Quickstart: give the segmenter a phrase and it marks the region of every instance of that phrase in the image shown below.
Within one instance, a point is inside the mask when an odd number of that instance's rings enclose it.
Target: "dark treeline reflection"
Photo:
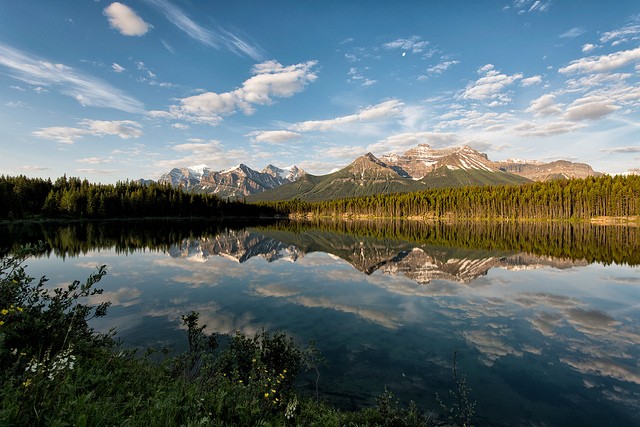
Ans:
[[[300,221],[280,222],[268,227],[299,233],[311,228],[337,233],[355,235],[377,239],[389,239],[402,240],[417,244],[465,249],[477,249],[513,252],[524,252],[537,255],[592,262],[640,265],[640,228],[636,227],[594,225],[587,223],[549,222],[478,221],[466,222],[429,222],[405,220],[393,221],[387,220],[327,221]]]
[[[49,256],[53,254],[61,258],[78,256],[94,250],[113,250],[117,253],[131,253],[142,250],[165,251],[185,240],[191,240],[217,236],[229,229],[240,230],[258,223],[225,221],[183,220],[134,220],[130,221],[78,222],[56,224],[47,222],[43,223],[0,224],[0,249],[2,253],[15,251],[25,244],[34,244],[41,240],[46,246],[44,255]],[[267,220],[258,222],[263,225],[271,223]]]
[[[129,253],[141,250],[167,251],[173,246],[187,240],[196,240],[214,237],[232,230],[251,228],[277,238],[278,231],[301,234],[309,230],[324,231],[330,244],[332,234],[357,236],[374,240],[401,240],[413,244],[465,249],[477,249],[506,252],[523,252],[537,255],[592,262],[640,265],[640,228],[634,227],[593,225],[585,223],[547,222],[489,222],[485,221],[469,222],[436,222],[376,220],[368,221],[270,221],[252,222],[180,221],[176,220],[156,221],[135,221],[78,222],[61,224],[44,223],[28,224],[0,224],[0,250],[12,252],[24,244],[42,241],[46,243],[46,256],[53,254],[60,257],[75,257],[94,250],[114,249],[117,253]]]

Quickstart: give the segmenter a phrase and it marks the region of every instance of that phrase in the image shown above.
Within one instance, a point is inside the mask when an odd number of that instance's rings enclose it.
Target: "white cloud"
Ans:
[[[539,124],[541,123],[525,122],[521,123],[513,127],[513,130],[519,135],[527,137],[544,137],[553,136],[576,131],[584,127],[585,126],[568,121],[554,121],[556,122],[545,123]]]
[[[535,75],[535,76],[524,78],[520,81],[521,86],[526,87],[538,84],[542,82],[542,77],[539,75]]]
[[[103,164],[112,162],[113,158],[111,157],[104,158],[98,157],[88,157],[90,158],[85,158],[77,159],[76,161],[80,163],[95,164]]]
[[[631,146],[627,147],[621,147],[605,149],[601,150],[602,151],[613,153],[640,153],[640,146]]]
[[[461,109],[459,110],[454,110],[441,116],[442,121],[435,126],[435,129],[447,129],[451,128],[466,129],[478,129],[486,131],[494,131],[499,129],[512,119],[512,114],[507,112],[501,113],[480,111],[473,109]]]
[[[191,152],[197,155],[201,155],[206,156],[212,155],[219,154],[222,148],[222,144],[216,140],[206,141],[199,139],[193,139],[188,143],[178,144],[172,147],[173,150],[181,152]]]
[[[119,2],[114,2],[108,6],[103,10],[103,14],[108,18],[111,27],[117,30],[122,34],[128,36],[141,36],[145,34],[149,31],[150,25],[141,18],[129,7]]]
[[[583,28],[579,27],[574,27],[559,36],[559,38],[575,38],[585,33],[587,31]]]
[[[41,138],[53,140],[61,143],[68,144],[73,144],[76,140],[81,138],[89,132],[84,129],[75,128],[69,127],[48,127],[32,132],[32,135]]]
[[[225,48],[238,55],[245,55],[257,61],[262,59],[262,54],[259,48],[248,43],[237,36],[222,28],[220,28],[216,31],[203,27],[194,21],[184,13],[181,9],[165,0],[145,0],[159,9],[171,23],[184,32],[193,39],[205,45],[218,49]]]
[[[569,120],[592,120],[599,119],[621,108],[613,103],[611,99],[603,96],[586,96],[575,101],[567,108],[565,116]]]
[[[563,74],[578,73],[587,73],[608,72],[625,66],[635,62],[640,61],[640,48],[630,50],[620,51],[606,55],[583,58],[573,61],[567,66],[559,69],[559,72]]]
[[[377,83],[377,80],[375,80],[367,78],[361,73],[359,71],[356,67],[351,67],[348,73],[349,77],[349,81],[354,82],[358,82],[364,87],[373,85],[373,84]]]
[[[452,66],[460,63],[460,61],[455,60],[453,61],[443,61],[427,69],[427,73],[432,74],[442,74]]]
[[[258,143],[262,142],[276,144],[298,139],[302,136],[299,133],[285,130],[276,130],[272,131],[260,131],[252,132],[246,136],[251,137],[252,141]]]
[[[526,112],[532,113],[536,116],[543,116],[560,115],[562,112],[560,105],[556,104],[555,99],[555,95],[551,94],[545,94],[531,102],[529,107]]]
[[[125,68],[120,65],[116,63],[113,63],[112,66],[113,71],[117,73],[121,73],[126,70],[125,69]]]
[[[185,130],[190,128],[190,126],[186,124],[182,123],[175,123],[170,126],[176,129]]]
[[[355,114],[324,120],[314,120],[302,122],[292,125],[291,129],[299,132],[322,131],[327,131],[334,130],[346,124],[358,122],[372,121],[395,116],[401,113],[401,109],[404,104],[398,100],[389,100],[376,105],[366,107]]]
[[[618,45],[622,43],[635,41],[640,40],[640,26],[637,22],[633,22],[619,29],[603,33],[600,39],[600,43],[611,43],[612,47]]]
[[[24,165],[19,169],[31,172],[39,172],[47,170],[51,169],[50,168],[41,166],[33,165]]]
[[[134,121],[110,121],[84,120],[79,123],[84,128],[64,127],[55,127],[43,128],[37,131],[32,132],[32,135],[41,138],[48,139],[67,144],[72,144],[77,140],[86,135],[103,136],[108,135],[117,136],[123,139],[137,138],[143,135],[143,131],[139,129],[140,124]]]
[[[429,41],[425,41],[421,40],[421,37],[415,35],[407,39],[402,39],[402,38],[383,44],[384,49],[400,49],[404,51],[410,51],[413,53],[419,53],[423,52],[425,48],[429,45]]]
[[[589,43],[587,43],[582,46],[582,51],[583,53],[587,53],[593,50],[597,47],[596,45]]]
[[[226,149],[220,141],[216,140],[188,139],[189,142],[177,144],[169,148],[182,156],[180,157],[155,161],[153,166],[156,170],[165,171],[175,167],[183,167],[186,165],[207,164],[212,170],[221,170],[240,163],[251,164],[255,161],[261,161],[263,153],[256,150],[249,151],[242,149]]]
[[[476,81],[468,85],[461,96],[462,98],[480,101],[493,101],[495,105],[502,104],[512,101],[506,91],[507,87],[524,77],[521,73],[510,75],[503,74],[496,70],[492,64],[487,64],[478,70],[479,73],[485,75]]]
[[[123,139],[137,138],[143,135],[140,124],[134,121],[124,120],[126,121],[111,121],[89,120],[84,120],[79,123],[85,126],[90,134],[98,136],[111,135],[117,136]]]
[[[139,101],[107,83],[93,77],[84,75],[65,65],[52,63],[39,58],[33,57],[0,43],[0,65],[10,69],[12,73],[11,77],[34,86],[53,87],[58,87],[61,93],[74,98],[83,106],[90,106],[112,108],[132,113],[138,113],[144,111],[144,105]]]
[[[437,132],[411,132],[392,135],[368,146],[367,150],[374,153],[383,154],[393,152],[398,153],[402,153],[420,144],[427,144],[435,148],[442,147],[461,145],[462,143],[459,135],[455,133]]]
[[[530,13],[537,12],[546,12],[550,8],[551,2],[550,0],[545,1],[541,0],[514,0],[513,5],[518,10],[518,14]]]
[[[219,94],[214,92],[207,92],[181,99],[179,105],[170,106],[169,112],[153,111],[149,113],[152,117],[169,118],[214,125],[219,123],[223,117],[241,110],[246,114],[252,114],[254,110],[254,104],[263,105],[272,103],[274,98],[290,97],[300,92],[311,82],[315,81],[317,77],[313,71],[316,61],[284,66],[275,61],[268,61],[254,66],[252,71],[254,75],[244,82],[241,88]]]

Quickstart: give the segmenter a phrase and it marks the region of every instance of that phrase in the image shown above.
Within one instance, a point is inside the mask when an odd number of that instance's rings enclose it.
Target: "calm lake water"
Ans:
[[[555,224],[539,225],[436,225],[401,223],[233,225],[193,223],[149,222],[2,227],[2,247],[14,247],[27,241],[46,240],[51,250],[28,261],[28,272],[35,277],[47,275],[51,287],[86,278],[97,265],[108,264],[108,274],[99,285],[106,290],[96,303],[108,298],[112,303],[107,316],[94,323],[102,331],[114,327],[126,346],[186,349],[186,335],[179,317],[195,309],[210,332],[253,334],[263,329],[285,331],[302,344],[313,341],[327,363],[319,367],[319,395],[346,409],[370,405],[387,388],[403,402],[415,401],[423,410],[440,409],[435,393],[451,403],[453,353],[460,373],[465,375],[476,405],[475,425],[504,426],[640,426],[640,237],[638,229]],[[316,373],[302,378],[300,388],[315,394]]]

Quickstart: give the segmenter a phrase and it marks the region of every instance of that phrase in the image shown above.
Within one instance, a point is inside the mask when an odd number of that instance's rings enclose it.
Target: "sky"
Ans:
[[[173,168],[204,164],[217,171],[242,163],[258,171],[271,163],[280,167],[297,166],[313,174],[326,174],[364,154],[402,153],[423,142],[434,148],[469,145],[496,161],[512,158],[545,161],[562,159],[590,164],[596,171],[614,174],[640,168],[640,3],[636,0],[597,1],[547,0],[400,0],[320,0],[231,1],[213,0],[125,0],[121,2],[90,0],[0,0],[0,174],[58,178],[64,174],[104,183],[144,178],[156,179]]]

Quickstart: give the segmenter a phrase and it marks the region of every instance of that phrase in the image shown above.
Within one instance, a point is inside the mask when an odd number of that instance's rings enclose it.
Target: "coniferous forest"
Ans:
[[[600,216],[623,217],[640,215],[640,176],[605,176],[582,179],[549,181],[515,186],[482,186],[455,188],[442,188],[410,193],[382,195],[317,202],[306,202],[298,200],[264,203],[263,206],[273,208],[279,213],[302,216],[364,216],[398,218],[408,217],[477,219],[496,219],[585,220]]]
[[[18,219],[39,216],[50,218],[85,218],[89,219],[112,218],[177,217],[254,217],[274,213],[270,208],[248,205],[238,201],[224,200],[215,195],[184,192],[180,189],[154,183],[143,185],[136,182],[119,182],[114,185],[96,184],[77,178],[60,177],[54,183],[50,180],[28,178],[23,176],[13,177],[0,176],[0,219]]]
[[[37,216],[49,218],[97,218],[192,217],[252,217],[286,215],[295,216],[362,216],[386,218],[402,218],[411,217],[452,219],[490,219],[587,220],[594,217],[627,217],[640,215],[640,176],[605,176],[582,179],[549,181],[515,186],[482,186],[434,189],[418,192],[380,195],[315,202],[306,202],[296,199],[284,201],[251,204],[240,201],[224,200],[215,195],[187,192],[166,185],[156,184],[143,185],[136,182],[119,182],[114,185],[96,184],[77,178],[60,177],[55,181],[33,178],[0,176],[0,219],[17,219]]]

